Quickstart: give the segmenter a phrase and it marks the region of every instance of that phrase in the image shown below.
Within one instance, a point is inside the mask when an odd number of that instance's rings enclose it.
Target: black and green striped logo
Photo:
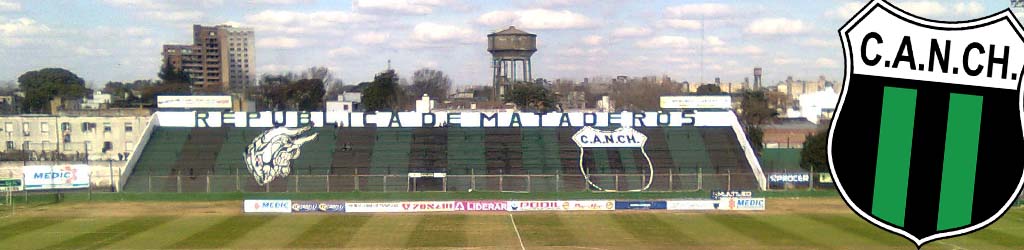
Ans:
[[[846,69],[842,97],[832,121],[829,139],[829,159],[834,180],[844,199],[854,212],[879,227],[906,237],[919,247],[932,240],[961,235],[983,229],[1003,215],[1018,196],[1024,179],[1024,137],[1021,120],[1021,81],[1024,76],[1024,29],[1010,11],[1004,11],[980,19],[961,22],[940,22],[919,18],[903,11],[882,0],[872,0],[839,31],[843,41]]]
[[[982,110],[984,96],[949,92],[949,103],[945,128],[944,151],[943,149],[936,221],[936,230],[946,230],[965,226],[971,223],[975,181]],[[918,90],[894,87],[884,87],[883,92],[874,186],[872,197],[871,214],[887,222],[897,226],[906,226],[908,186],[910,179],[910,174]],[[919,124],[925,126],[941,126],[941,124]]]

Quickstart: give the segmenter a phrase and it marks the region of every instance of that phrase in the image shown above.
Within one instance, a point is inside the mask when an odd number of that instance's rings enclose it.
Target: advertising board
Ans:
[[[508,201],[508,211],[558,211],[563,210],[561,205],[559,201]]]
[[[13,178],[3,178],[5,179],[0,179],[0,191],[21,191],[23,187],[22,183],[23,184],[21,179]]]
[[[747,198],[752,197],[753,193],[750,191],[743,191],[745,190],[737,191],[730,191],[716,190],[711,192],[711,199],[714,200],[718,200],[722,198],[736,197],[740,197],[741,198],[745,197]]]
[[[341,213],[345,212],[345,203],[342,201],[292,201],[291,207],[293,213]]]
[[[819,183],[833,183],[833,181],[832,177],[830,173],[819,173]]]
[[[232,96],[198,96],[190,95],[188,96],[157,96],[157,104],[158,108],[199,108],[222,109],[232,109]]]
[[[718,201],[714,200],[667,200],[666,203],[666,209],[669,210],[715,210]]]
[[[455,211],[455,203],[451,201],[423,201],[421,202],[401,202],[400,205],[403,212],[436,212],[451,211]]]
[[[243,205],[243,211],[246,213],[292,213],[292,204],[291,200],[244,200]]]
[[[85,188],[89,187],[90,183],[90,169],[88,165],[55,165],[23,166],[24,180],[24,189],[29,190],[62,189]]]
[[[765,198],[724,198],[719,201],[718,210],[765,210],[766,208],[765,204],[766,202]]]
[[[782,173],[778,174],[769,174],[769,182],[774,184],[779,183],[788,183],[807,184],[810,180],[810,175],[806,173]]]
[[[383,213],[394,212],[404,212],[401,202],[355,202],[357,203],[349,202],[345,202],[345,212],[351,213],[372,212],[379,212]]]
[[[606,211],[615,209],[615,200],[581,200],[579,201],[561,201],[562,210],[571,211]]]
[[[457,201],[454,203],[455,207],[454,210],[459,211],[507,211],[509,207],[507,201]]]
[[[660,97],[660,107],[666,109],[730,109],[732,106],[732,101],[730,96],[726,95],[722,95],[718,96],[664,96]]]
[[[666,201],[620,201],[616,200],[614,203],[614,210],[637,210],[660,209],[666,209],[667,205]]]

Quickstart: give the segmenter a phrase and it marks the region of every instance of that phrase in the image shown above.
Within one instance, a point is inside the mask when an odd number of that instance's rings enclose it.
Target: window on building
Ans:
[[[24,122],[22,128],[23,136],[30,136],[30,126],[28,122]]]
[[[6,149],[9,150],[13,150],[15,149],[14,142],[12,141],[7,141],[6,144]]]
[[[64,123],[61,123],[61,131],[69,131],[71,130],[71,126],[70,123],[66,122],[62,122]]]
[[[83,133],[87,133],[95,132],[96,126],[96,124],[95,123],[83,122],[81,125],[81,130]]]
[[[26,151],[31,150],[30,143],[29,141],[24,141],[23,144],[22,149]]]
[[[103,132],[106,133],[112,132],[112,124],[109,122],[104,122],[103,127]]]
[[[63,137],[63,142],[65,143],[69,143],[71,142],[71,138],[70,134],[65,134]]]
[[[42,122],[40,126],[41,133],[44,134],[48,134],[50,130],[49,127],[50,129],[48,122]]]
[[[133,145],[134,146],[132,142],[126,142],[125,145],[125,149],[123,150],[127,151],[134,150],[134,149]]]
[[[124,131],[129,133],[132,132],[133,132],[133,124],[129,122],[130,123],[125,123],[124,127]]]
[[[112,146],[112,142],[108,141],[105,141],[103,144],[102,152],[105,152],[113,150]]]

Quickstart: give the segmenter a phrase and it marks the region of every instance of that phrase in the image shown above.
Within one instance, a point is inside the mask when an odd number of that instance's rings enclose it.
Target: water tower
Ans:
[[[753,71],[754,76],[754,80],[753,89],[757,90],[761,88],[763,84],[762,81],[762,73],[763,71],[761,67],[755,67]]]
[[[499,100],[517,82],[532,82],[532,69],[531,56],[537,51],[536,46],[536,35],[528,33],[511,26],[508,28],[488,35],[488,50],[492,55],[493,81],[494,92],[492,94],[492,100]]]

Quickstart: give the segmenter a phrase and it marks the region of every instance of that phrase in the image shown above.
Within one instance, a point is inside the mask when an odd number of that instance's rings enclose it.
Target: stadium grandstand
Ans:
[[[581,173],[581,148],[571,139],[580,127],[486,127],[456,126],[357,127],[328,125],[311,128],[307,133],[316,133],[316,139],[301,146],[301,155],[290,163],[290,176],[260,186],[247,169],[242,157],[248,144],[270,127],[242,127],[226,124],[219,126],[194,126],[194,112],[157,112],[144,133],[138,152],[128,163],[125,179],[120,183],[126,192],[289,192],[390,191],[466,191],[470,189],[496,191],[554,191],[587,190],[588,186]],[[593,182],[613,190],[637,190],[649,177],[648,165],[654,167],[651,191],[689,190],[764,189],[764,177],[733,112],[716,112],[714,124],[701,117],[695,125],[635,127],[648,138],[643,150],[624,148],[587,148],[582,157],[582,168],[588,171]],[[430,177],[440,173],[440,178],[419,178],[424,174]]]

